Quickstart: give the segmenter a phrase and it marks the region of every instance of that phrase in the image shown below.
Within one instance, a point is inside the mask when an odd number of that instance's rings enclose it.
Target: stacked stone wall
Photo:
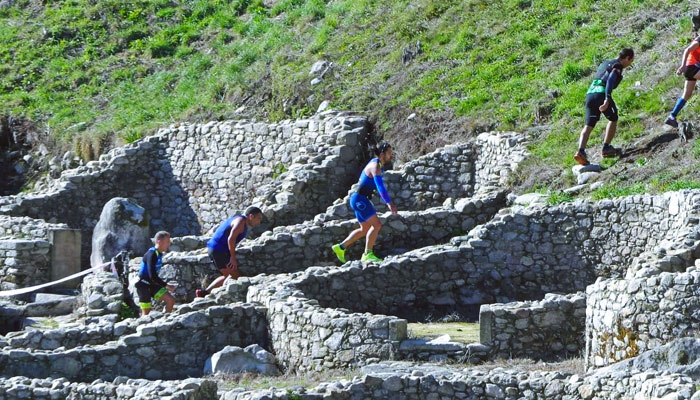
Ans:
[[[111,322],[95,323],[73,327],[43,330],[30,330],[22,332],[17,332],[7,338],[4,345],[15,349],[27,349],[54,350],[59,348],[68,349],[86,345],[94,345],[103,344],[117,340],[122,336],[128,335],[134,333],[139,325],[148,322],[141,319],[135,319],[131,318],[120,322],[115,323]]]
[[[559,359],[577,356],[585,347],[585,327],[586,299],[583,293],[565,295],[548,294],[543,301],[482,305],[479,317],[481,343],[492,347],[492,356],[505,357],[526,357],[538,359]]]
[[[67,229],[69,227],[64,224],[51,224],[42,220],[25,217],[17,217],[4,215],[0,215],[0,238],[27,239],[48,239],[50,229],[51,230]]]
[[[590,286],[587,291],[588,305],[586,316],[586,364],[589,369],[596,368],[633,357],[646,350],[653,349],[679,337],[688,336],[696,336],[700,329],[700,272],[694,271],[684,273],[670,273],[666,272],[646,278],[635,278],[623,280],[605,280]],[[695,256],[700,257],[700,252]]]
[[[695,335],[700,325],[700,294],[695,288],[699,279],[696,260],[700,257],[700,231],[698,227],[700,206],[700,191],[680,191],[654,197],[663,199],[668,206],[670,216],[667,225],[677,227],[652,250],[642,254],[632,263],[623,279],[611,279],[598,281],[587,288],[586,335],[586,364],[589,369],[600,367],[635,356],[641,352],[658,347],[677,337]]]
[[[24,399],[54,399],[93,400],[114,400],[167,398],[171,400],[217,400],[217,385],[214,381],[191,378],[180,381],[163,381],[155,382],[139,379],[116,378],[113,382],[106,382],[98,379],[90,384],[71,382],[64,378],[52,379],[33,379],[19,376],[0,381],[0,397],[7,400]]]
[[[83,231],[83,251],[85,262],[90,252],[91,232],[105,203],[114,197],[131,197],[150,213],[152,232],[165,229],[175,236],[203,233],[237,211],[241,211],[253,202],[262,206],[267,214],[266,227],[298,223],[320,212],[335,199],[345,193],[366,157],[364,148],[367,134],[366,119],[341,113],[331,113],[307,120],[287,121],[277,124],[264,124],[241,121],[214,122],[202,125],[185,125],[173,126],[139,142],[115,149],[84,166],[66,171],[49,187],[40,192],[0,198],[0,213],[60,222]]]
[[[2,350],[0,354],[0,377],[23,376],[37,378],[64,377],[72,381],[90,382],[96,379],[111,380],[119,376],[151,379],[182,379],[192,376],[200,376],[207,358],[227,345],[244,346],[252,344],[268,345],[267,323],[265,319],[266,312],[264,308],[250,304],[234,304],[226,306],[217,306],[180,315],[172,315],[138,327],[136,333],[123,336],[116,341],[94,346],[84,346],[67,350],[57,349],[53,351],[20,349]]]
[[[301,284],[300,289],[326,307],[341,307],[357,311],[396,315],[414,319],[419,316],[405,315],[405,310],[415,310],[424,316],[449,309],[475,315],[479,306],[483,304],[542,299],[546,293],[570,293],[583,290],[599,277],[624,276],[627,267],[637,255],[677,241],[677,234],[696,224],[692,193],[672,193],[658,196],[639,196],[589,203],[580,202],[552,207],[515,208],[497,215],[489,222],[472,230],[467,236],[454,238],[451,244],[424,248],[394,257],[377,266],[336,269]]]
[[[236,252],[240,270],[244,276],[254,276],[262,273],[273,274],[301,271],[311,265],[333,265],[339,262],[330,248],[345,239],[350,232],[358,227],[356,220],[343,221],[332,221],[319,225],[312,222],[276,228],[255,240],[242,242]],[[381,218],[383,226],[375,247],[376,254],[383,256],[446,242],[452,237],[468,232],[476,225],[487,222],[505,203],[504,193],[494,193],[488,198],[458,200],[456,207],[431,209],[421,212],[403,212],[398,216],[389,215]],[[165,257],[161,275],[165,280],[177,282],[176,296],[183,301],[191,300],[194,292],[206,280],[218,276],[219,272],[214,267],[204,248],[195,252],[170,254]],[[364,246],[364,241],[358,241],[346,254],[346,260],[360,259]],[[132,281],[137,280],[137,271],[135,266],[132,270]]]
[[[693,379],[685,375],[669,374],[657,371],[632,371],[615,374],[597,375],[583,378],[577,375],[542,371],[528,372],[499,368],[488,370],[471,369],[458,372],[452,372],[439,369],[433,374],[424,374],[421,368],[411,373],[391,373],[391,366],[384,366],[390,371],[382,374],[371,374],[345,381],[325,383],[310,391],[295,391],[290,394],[288,390],[275,389],[254,391],[234,390],[224,394],[222,400],[236,400],[289,399],[295,396],[310,400],[334,398],[357,398],[377,400],[394,399],[447,399],[451,398],[483,400],[506,399],[587,400],[603,400],[614,399],[625,400],[659,398],[690,400],[696,390]]]
[[[81,286],[81,295],[86,308],[86,315],[91,316],[96,316],[108,314],[118,314],[121,310],[123,298],[123,285],[112,272],[96,271],[84,277]],[[135,300],[137,301],[136,293],[134,291]]]
[[[505,179],[527,155],[524,136],[516,133],[508,132],[493,132],[479,135],[474,141],[445,146],[415,160],[409,161],[396,170],[389,170],[384,173],[385,185],[398,209],[415,211],[442,205],[447,200],[476,196],[500,190]],[[322,214],[316,217],[319,221],[353,218],[353,214],[348,205],[349,196],[357,190],[354,185],[344,198],[338,200]],[[376,193],[371,201],[381,209],[385,206]]]
[[[48,241],[37,239],[33,240],[27,239],[0,239],[0,290],[10,290],[45,283],[50,281],[51,273],[51,261],[50,254],[51,246]]]
[[[271,339],[271,344],[279,362],[291,371],[319,371],[330,368],[342,368],[364,364],[371,359],[388,359],[394,356],[402,340],[406,339],[407,331],[407,321],[395,317],[362,313],[351,313],[346,310],[332,309],[320,307],[317,301],[305,298],[303,294],[294,288],[295,282],[315,273],[324,273],[319,269],[312,268],[296,276],[292,275],[281,275],[265,280],[263,285],[250,287],[247,291],[248,300],[262,303],[268,310],[267,316]]]

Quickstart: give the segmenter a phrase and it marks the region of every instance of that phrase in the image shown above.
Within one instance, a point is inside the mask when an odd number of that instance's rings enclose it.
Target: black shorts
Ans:
[[[139,298],[139,304],[141,309],[151,309],[151,299],[160,300],[165,293],[168,292],[166,288],[156,284],[142,280],[139,280],[135,285],[136,290]]]
[[[600,120],[601,112],[599,108],[604,102],[606,97],[605,93],[594,93],[586,95],[585,104],[585,122],[587,126],[595,127],[598,121]],[[609,106],[603,114],[610,121],[618,121],[618,112],[617,107],[614,101],[611,98]]]
[[[684,75],[687,81],[696,81],[695,75],[700,71],[700,66],[697,64],[693,65],[689,65],[685,67],[684,71]]]
[[[226,268],[230,261],[231,255],[229,252],[223,252],[215,250],[208,248],[208,254],[214,265],[217,269],[221,270]]]

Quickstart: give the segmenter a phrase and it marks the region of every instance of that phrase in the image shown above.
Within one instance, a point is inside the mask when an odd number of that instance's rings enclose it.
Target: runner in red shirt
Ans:
[[[680,66],[677,70],[678,75],[684,74],[686,80],[682,97],[679,98],[671,113],[664,123],[676,128],[678,127],[677,114],[681,111],[693,94],[694,89],[696,85],[697,79],[700,79],[700,38],[695,31],[694,38],[689,46],[684,51],[681,60]]]

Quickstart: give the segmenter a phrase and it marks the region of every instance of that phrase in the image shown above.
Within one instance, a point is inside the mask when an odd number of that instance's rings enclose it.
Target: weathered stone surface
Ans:
[[[487,193],[498,191],[498,187],[502,187],[508,177],[517,166],[528,155],[524,144],[526,139],[523,135],[512,132],[492,132],[480,134],[474,141],[446,146],[419,158],[408,162],[397,170],[392,170],[384,172],[384,181],[398,210],[421,210],[442,205],[447,199],[458,199],[482,196]],[[318,222],[344,219],[353,215],[348,205],[349,196],[357,190],[353,187],[342,201],[337,201],[322,214],[314,218]],[[465,209],[466,204],[458,202],[454,207],[460,212],[472,213],[473,209]],[[376,195],[373,200],[374,204],[380,204],[381,200]]]
[[[657,371],[666,371],[670,373],[680,374],[688,376],[695,380],[700,379],[700,339],[688,337],[674,340],[669,343],[647,351],[634,358],[614,364],[596,371],[597,374],[609,374],[635,370],[642,371],[652,370]]]
[[[244,349],[236,346],[228,346],[220,351],[215,353],[206,361],[203,372],[205,375],[221,373],[234,374],[248,372],[258,373],[264,375],[279,375],[280,371],[275,364],[275,356],[268,352],[258,345],[254,344],[249,346]]]
[[[351,113],[327,111],[310,119],[269,124],[246,121],[225,121],[202,124],[175,124],[138,142],[110,150],[98,160],[65,172],[60,177],[38,192],[0,198],[0,213],[61,222],[82,230],[84,266],[91,251],[90,237],[104,204],[116,196],[132,198],[149,212],[151,219],[151,235],[161,228],[176,236],[204,233],[232,214],[252,204],[262,206],[266,216],[262,229],[304,221],[311,218],[343,194],[356,178],[362,163],[366,162],[367,120]]]
[[[300,271],[312,265],[323,265],[337,263],[337,258],[328,248],[342,240],[358,225],[355,220],[325,222],[322,227],[312,222],[284,227],[279,227],[255,240],[242,243],[236,250],[242,275],[253,276],[262,273],[270,274]],[[465,205],[461,210],[440,207],[419,212],[402,212],[397,216],[382,216],[383,227],[375,246],[375,253],[381,255],[401,249],[409,250],[446,242],[457,233],[468,231],[478,224],[487,222],[505,203],[504,192],[497,191],[488,196],[460,199],[456,205]],[[204,249],[192,252],[166,254],[161,272],[162,277],[179,283],[174,295],[181,301],[191,301],[194,292],[201,284],[202,279],[213,278],[219,274]],[[360,259],[364,247],[358,244],[348,249],[346,259]],[[131,271],[132,284],[138,280],[138,265],[133,265]],[[284,249],[285,257],[278,257],[279,249]]]
[[[113,198],[105,204],[98,222],[93,231],[92,242],[91,265],[95,267],[109,261],[118,253],[125,250],[137,255],[143,254],[152,244],[150,237],[150,217],[146,210],[137,204],[134,200],[125,198]]]
[[[393,362],[387,362],[362,368],[367,375],[339,382],[325,382],[313,389],[288,391],[275,389],[251,391],[237,390],[228,392],[221,398],[239,400],[286,399],[297,396],[310,399],[339,398],[391,399],[395,398],[428,399],[466,398],[471,399],[538,399],[559,400],[582,399],[625,399],[668,398],[689,400],[693,396],[694,388],[692,379],[687,376],[651,371],[641,373],[637,371],[621,374],[601,374],[583,378],[575,375],[544,371],[527,371],[497,368],[488,371],[468,369],[462,370],[436,365],[417,365]]]
[[[500,304],[492,304],[481,306],[480,315],[480,325],[482,343],[492,346],[498,355],[506,357],[529,357],[541,359],[556,359],[576,354],[585,347],[585,338],[582,334],[585,330],[586,298],[583,292],[567,295],[559,295],[547,294],[543,301],[519,302]],[[494,312],[499,317],[493,317]]]
[[[202,367],[209,355],[227,346],[267,345],[267,325],[265,308],[255,305],[239,303],[227,306],[232,312],[209,319],[206,309],[165,315],[154,315],[127,322],[119,331],[112,325],[93,326],[85,331],[60,329],[18,336],[9,346],[26,346],[37,350],[30,351],[15,349],[0,351],[0,377],[17,376],[28,376],[33,378],[64,377],[72,381],[90,382],[96,379],[114,379],[118,376],[152,379],[181,379],[202,374]],[[273,360],[257,346],[250,349],[258,359],[274,364]],[[8,356],[22,361],[5,362]],[[54,341],[43,346],[49,340]]]

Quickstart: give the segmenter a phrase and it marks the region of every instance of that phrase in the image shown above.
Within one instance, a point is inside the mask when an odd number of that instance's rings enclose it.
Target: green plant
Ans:
[[[137,318],[139,315],[128,305],[124,302],[122,301],[120,304],[119,318],[120,320],[124,320],[130,318]]]
[[[564,192],[556,191],[548,194],[547,200],[547,204],[554,206],[554,205],[558,205],[564,203],[571,202],[574,200],[572,195]]]
[[[636,194],[641,194],[646,192],[646,185],[639,183],[628,185],[621,182],[614,182],[605,184],[591,193],[591,198],[594,200],[598,200],[605,199],[628,196]]]
[[[275,121],[311,114],[321,99],[329,99],[336,109],[352,109],[371,117],[378,134],[390,140],[400,138],[408,159],[449,141],[466,139],[474,131],[511,129],[521,131],[543,123],[547,126],[532,136],[532,161],[518,172],[524,182],[536,182],[556,191],[570,184],[571,155],[583,121],[583,101],[592,73],[602,60],[613,57],[622,46],[634,45],[640,56],[614,94],[622,113],[615,144],[626,146],[651,133],[670,106],[668,99],[677,96],[679,82],[671,71],[660,71],[655,66],[687,45],[691,4],[658,0],[543,1],[511,0],[504,2],[430,0],[334,0],[282,0],[267,8],[262,0],[196,0],[177,4],[169,1],[74,0],[59,2],[16,2],[0,11],[0,103],[5,114],[27,119],[63,150],[73,144],[84,159],[96,158],[106,145],[137,139],[175,121],[201,121],[235,116],[235,110],[245,103],[251,115]],[[318,85],[310,86],[309,66],[320,58],[333,62],[332,72]],[[652,24],[628,24],[641,12],[661,16]],[[402,60],[403,52],[420,41],[422,50],[410,61]],[[404,121],[412,112],[433,117],[425,123]],[[535,118],[536,110],[545,104],[550,111],[544,122]],[[600,146],[600,125],[591,137],[591,146]],[[688,103],[687,116],[700,111],[700,103]],[[661,170],[651,153],[645,168]],[[693,155],[700,159],[700,144],[695,139]],[[85,125],[80,131],[69,128],[81,123]],[[622,169],[618,163],[609,169]]]
[[[279,176],[288,171],[286,166],[284,164],[280,163],[279,163],[274,167],[273,171],[272,176],[273,179],[277,179]]]

